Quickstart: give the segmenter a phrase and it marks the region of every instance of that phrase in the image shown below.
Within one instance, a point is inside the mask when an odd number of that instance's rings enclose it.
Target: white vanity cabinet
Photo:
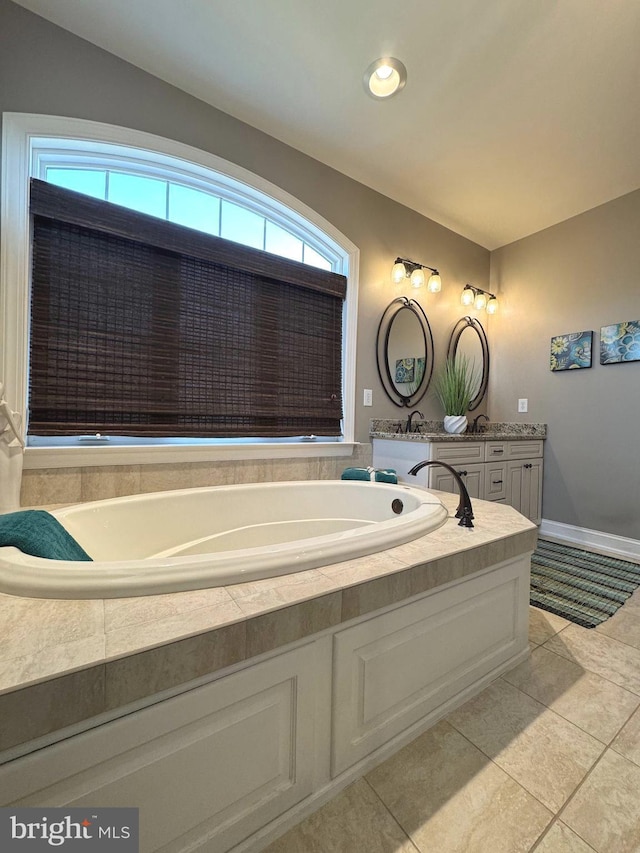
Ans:
[[[426,440],[422,441],[397,439],[373,438],[373,466],[379,468],[392,468],[397,471],[399,482],[450,492],[457,492],[453,476],[447,469],[436,466],[426,466],[415,477],[408,474],[409,468],[421,461],[441,461],[453,466],[464,482],[471,497],[509,504],[538,525],[541,520],[543,453],[543,439],[493,439],[448,441]]]
[[[512,506],[535,523],[540,525],[541,519],[543,459],[543,443],[541,439],[531,440],[496,442],[487,443],[487,453],[497,450],[499,444],[504,445],[505,473],[505,502]]]

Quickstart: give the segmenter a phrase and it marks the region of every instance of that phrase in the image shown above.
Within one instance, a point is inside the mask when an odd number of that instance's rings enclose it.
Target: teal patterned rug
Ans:
[[[640,584],[640,565],[540,539],[532,558],[530,603],[534,606],[561,616],[586,628],[593,628],[613,615]]]

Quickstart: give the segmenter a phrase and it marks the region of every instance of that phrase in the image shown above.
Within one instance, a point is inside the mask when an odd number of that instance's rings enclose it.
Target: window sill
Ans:
[[[316,441],[301,443],[266,443],[205,446],[200,445],[162,446],[28,447],[25,451],[23,469],[40,469],[143,465],[150,464],[183,464],[196,462],[214,462],[230,460],[262,460],[282,458],[335,457],[352,455],[357,442],[324,442]]]

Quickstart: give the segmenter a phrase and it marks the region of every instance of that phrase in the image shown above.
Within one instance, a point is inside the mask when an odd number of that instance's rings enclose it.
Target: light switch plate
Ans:
[[[364,393],[363,404],[365,406],[373,406],[372,395],[372,389],[364,389]]]
[[[518,413],[528,413],[528,398],[519,398],[518,401]]]

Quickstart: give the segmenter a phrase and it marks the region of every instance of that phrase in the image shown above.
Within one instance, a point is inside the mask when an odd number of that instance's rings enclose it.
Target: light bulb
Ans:
[[[466,306],[470,306],[473,304],[475,295],[473,290],[468,288],[464,288],[462,292],[461,297],[461,301],[462,305]]]
[[[487,314],[495,314],[498,310],[499,306],[498,301],[495,297],[491,297],[487,303],[486,310]]]
[[[411,274],[410,279],[411,283],[414,288],[418,288],[423,286],[425,282],[425,277],[423,268],[416,268]]]
[[[475,298],[474,305],[477,310],[481,310],[485,308],[487,304],[487,296],[483,293],[478,293]]]
[[[393,265],[391,275],[392,281],[397,284],[402,282],[406,276],[406,269],[403,263],[398,262]]]
[[[386,79],[392,75],[394,69],[390,66],[385,64],[376,69],[375,75],[382,80]]]
[[[427,288],[429,292],[434,293],[440,292],[442,287],[441,280],[439,274],[435,273],[430,276],[427,284]]]
[[[390,97],[403,88],[406,82],[407,76],[406,69],[402,62],[392,57],[385,57],[372,62],[365,72],[363,80],[366,91],[375,98],[383,99]]]

